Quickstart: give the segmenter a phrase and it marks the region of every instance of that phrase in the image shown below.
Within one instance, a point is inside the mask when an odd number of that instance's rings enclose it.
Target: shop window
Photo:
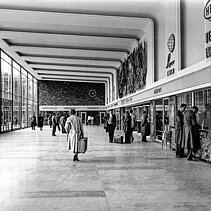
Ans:
[[[169,98],[169,130],[170,128],[170,127],[174,127],[175,125],[175,116],[176,110],[175,112],[176,106],[176,97],[174,96]]]
[[[187,105],[187,109],[190,109],[192,106],[192,94],[190,91],[189,93],[185,93],[177,96],[176,99],[177,97],[177,110],[179,110],[181,104],[185,104]]]
[[[211,89],[207,89],[205,90],[200,90],[195,92],[195,107],[196,105],[199,109],[199,113],[198,111],[197,118],[198,124],[202,126],[202,128],[206,129],[211,130]]]
[[[156,112],[156,135],[158,139],[162,139],[163,125],[164,127],[163,116],[163,101],[161,98],[160,100],[156,100],[155,102]]]

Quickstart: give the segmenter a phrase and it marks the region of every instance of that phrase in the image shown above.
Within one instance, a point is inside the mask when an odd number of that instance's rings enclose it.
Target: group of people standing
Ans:
[[[38,124],[37,122],[35,114],[33,114],[33,116],[31,118],[31,126],[32,130],[36,130],[35,129],[37,125],[40,129],[41,131],[43,128],[44,117],[40,114],[39,113],[38,120]]]
[[[48,117],[48,123],[50,126],[51,129],[52,127],[52,136],[56,136],[56,129],[58,128],[59,131],[62,130],[62,133],[66,133],[65,126],[66,121],[68,117],[68,115],[66,113],[61,116],[60,117],[59,113],[54,113]],[[61,125],[61,129],[60,127]]]
[[[123,117],[123,129],[125,133],[125,143],[129,143],[133,142],[134,138],[133,136],[133,132],[135,129],[137,125],[137,122],[136,117],[133,113],[133,112],[132,108],[130,111],[126,111],[126,112]],[[113,111],[112,109],[109,114],[107,112],[104,118],[104,127],[106,131],[107,132],[108,132],[109,139],[109,143],[112,143],[114,138],[114,134],[116,126],[116,116]],[[146,137],[148,135],[147,132],[148,120],[147,112],[145,111],[143,111],[143,113],[141,117],[141,128],[142,142],[147,142]]]
[[[134,114],[133,115],[133,110],[131,110],[129,111],[131,112],[127,111],[126,112],[123,119],[124,124],[123,127],[125,134],[125,143],[129,143],[133,142],[134,138],[133,136],[133,132],[135,128],[136,124],[136,118]]]
[[[190,108],[192,109],[186,110],[187,106],[186,104],[182,104],[181,103],[180,108],[176,113],[175,124],[175,132],[176,152],[176,158],[180,158],[184,157],[184,149],[187,149],[187,160],[197,160],[196,155],[197,150],[201,148],[200,143],[200,139],[199,132],[200,126],[197,121],[199,121],[197,119],[198,107],[194,106]]]

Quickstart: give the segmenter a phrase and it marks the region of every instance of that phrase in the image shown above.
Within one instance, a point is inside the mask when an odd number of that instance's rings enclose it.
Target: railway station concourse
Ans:
[[[211,210],[211,62],[211,0],[45,0],[0,0],[0,170],[0,211],[44,211],[49,210],[110,211],[157,210],[165,211],[178,210],[205,211]],[[176,158],[175,153],[176,148],[175,137],[176,114],[182,104],[187,104],[187,110],[196,105],[199,109],[196,117],[197,123],[200,127],[199,132],[201,149],[197,151],[197,161],[189,161],[185,158]],[[67,135],[56,130],[56,136],[52,136],[52,129],[49,125],[49,116],[55,113],[60,116],[69,114],[70,109],[75,109],[83,124],[85,134],[88,138],[88,151],[79,155],[81,161],[73,162],[71,153],[67,149]],[[105,116],[111,110],[116,116],[116,124],[115,135],[124,136],[124,116],[127,111],[133,111],[136,117],[136,126],[133,133],[134,141],[129,144],[109,143],[108,133],[104,130]],[[146,142],[142,142],[141,127],[141,115],[146,112],[148,119],[149,131]],[[40,114],[44,117],[44,130],[30,128],[33,114],[37,119]],[[165,134],[171,134],[169,141],[165,140]],[[91,117],[92,125],[88,124]]]

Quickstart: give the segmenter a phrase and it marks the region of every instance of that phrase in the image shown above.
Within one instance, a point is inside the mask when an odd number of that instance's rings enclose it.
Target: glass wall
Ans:
[[[0,52],[1,54],[1,88],[0,86],[1,92],[1,131],[10,131],[12,128],[12,61],[7,55]]]
[[[24,69],[20,65],[0,49],[0,77],[1,81],[0,86],[0,99],[1,105],[0,112],[1,110],[0,132],[5,132],[13,130],[30,126],[30,115],[33,114],[37,115],[37,80]]]

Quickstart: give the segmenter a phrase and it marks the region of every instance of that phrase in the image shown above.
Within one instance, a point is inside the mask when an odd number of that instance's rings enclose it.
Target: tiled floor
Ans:
[[[162,151],[159,143],[144,143],[140,142],[140,137],[136,135],[135,143],[122,145],[118,144],[109,144],[107,136],[102,127],[94,126],[88,126],[84,128],[89,138],[89,145],[87,153],[80,156],[81,161],[76,163],[72,162],[72,154],[66,150],[66,135],[58,131],[56,137],[51,136],[51,130],[46,126],[43,131],[37,130],[26,129],[0,135],[0,211],[51,211],[56,210],[61,211],[65,210],[76,211],[108,211],[106,210],[119,211],[147,210],[154,211],[189,210],[193,211],[197,210],[206,211],[211,210],[211,165],[201,162],[188,161],[185,159],[176,159],[173,151],[166,149]]]

